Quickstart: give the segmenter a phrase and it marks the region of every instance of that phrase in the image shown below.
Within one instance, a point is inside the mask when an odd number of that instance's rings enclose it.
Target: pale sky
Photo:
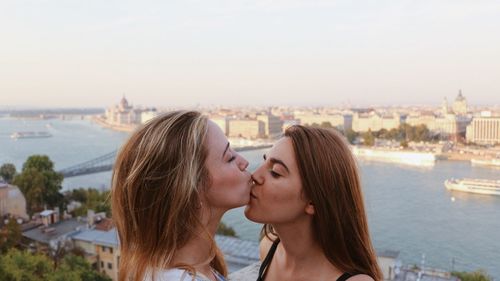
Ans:
[[[104,107],[117,103],[123,94],[135,105],[175,106],[208,105],[343,105],[439,104],[446,95],[451,102],[461,88],[470,104],[500,104],[500,1],[478,0],[354,0],[325,1],[315,0],[257,0],[251,1],[229,0],[135,1],[119,0],[0,0],[0,106]]]

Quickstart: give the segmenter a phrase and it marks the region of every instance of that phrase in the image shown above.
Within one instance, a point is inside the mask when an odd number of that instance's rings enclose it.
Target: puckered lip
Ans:
[[[251,191],[250,193],[250,197],[253,197],[251,198],[257,199],[257,198]]]

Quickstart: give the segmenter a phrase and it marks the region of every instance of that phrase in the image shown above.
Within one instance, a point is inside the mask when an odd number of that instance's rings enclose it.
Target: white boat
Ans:
[[[477,166],[487,166],[500,167],[500,158],[493,158],[489,159],[472,159],[470,160],[472,165]]]
[[[435,153],[412,151],[400,150],[382,149],[378,148],[374,149],[370,148],[354,147],[352,149],[353,154],[359,159],[386,162],[403,164],[412,166],[427,167],[431,167],[435,165],[436,157]]]
[[[463,178],[465,179],[450,179],[445,181],[445,187],[449,190],[453,190],[474,193],[490,195],[500,195],[500,180],[473,179]]]
[[[34,138],[45,138],[52,137],[52,135],[48,132],[41,131],[35,132],[30,131],[26,131],[24,132],[15,132],[9,136],[13,139],[17,139]]]

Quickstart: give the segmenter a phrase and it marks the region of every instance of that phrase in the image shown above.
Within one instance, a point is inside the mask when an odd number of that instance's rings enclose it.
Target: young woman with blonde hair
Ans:
[[[248,204],[251,184],[251,175],[246,169],[249,163],[231,148],[227,139],[217,125],[196,111],[175,111],[156,117],[135,131],[121,149],[116,160],[112,181],[112,215],[117,228],[120,242],[119,281],[152,281],[203,280],[218,281],[225,280],[227,269],[221,253],[214,242],[214,234],[222,216],[227,210]]]
[[[334,131],[330,130],[300,126],[292,126],[286,130],[284,137],[280,139],[264,157],[265,162],[252,174],[255,184],[252,188],[250,201],[246,208],[245,213],[250,220],[266,224],[263,229],[265,234],[261,243],[261,256],[263,260],[257,280],[273,281],[278,280],[297,280],[380,281],[382,277],[370,239],[357,166],[349,148],[343,137]]]

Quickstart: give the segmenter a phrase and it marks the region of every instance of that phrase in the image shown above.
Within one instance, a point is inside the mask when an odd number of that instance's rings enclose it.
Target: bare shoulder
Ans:
[[[267,236],[264,236],[260,242],[259,247],[259,252],[260,260],[263,261],[270,249],[273,243]],[[274,236],[270,236],[274,239],[276,239],[276,237]]]
[[[359,275],[355,275],[347,279],[349,281],[374,281],[374,280],[371,276],[364,274],[357,274]]]

